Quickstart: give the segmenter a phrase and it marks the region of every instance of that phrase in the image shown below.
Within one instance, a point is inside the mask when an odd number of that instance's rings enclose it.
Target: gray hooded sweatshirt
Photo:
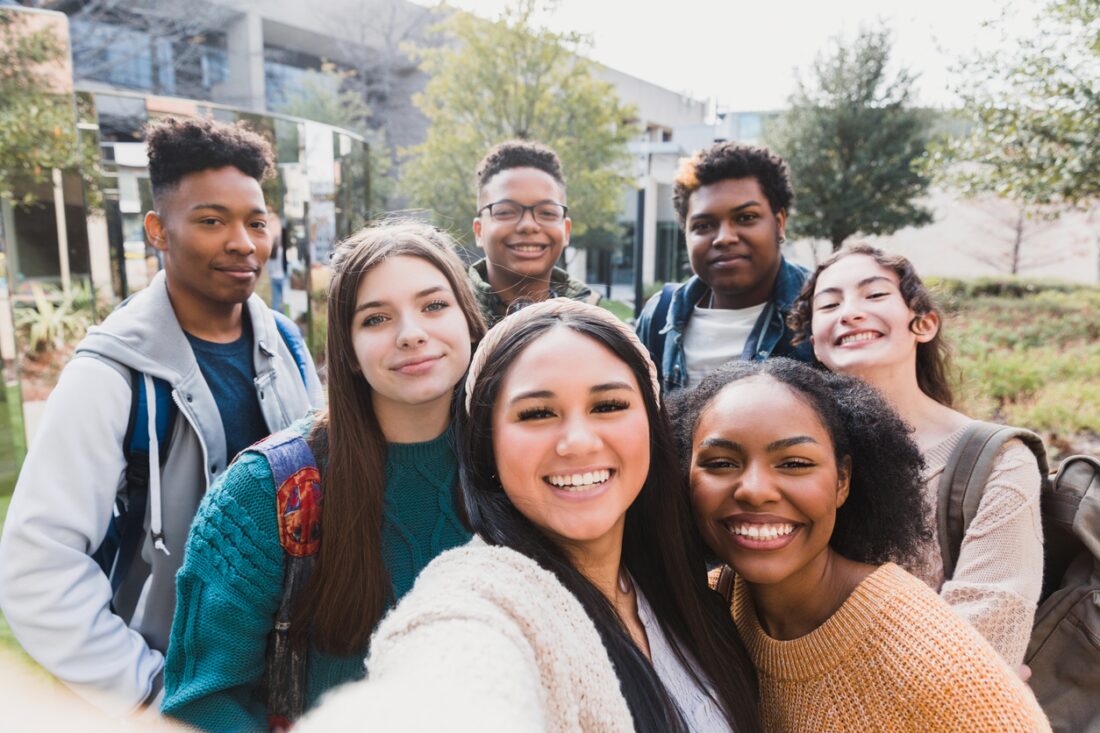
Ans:
[[[124,714],[156,699],[160,692],[163,661],[175,606],[175,580],[191,522],[204,493],[227,468],[226,443],[219,411],[169,301],[164,273],[160,272],[148,287],[88,332],[49,399],[19,477],[0,540],[0,605],[18,641],[41,665],[88,700],[113,714]],[[129,369],[167,381],[178,410],[164,467],[151,473],[144,539],[127,577],[113,599],[108,579],[90,556],[103,541],[126,468],[123,442],[129,419],[132,393]],[[311,360],[304,383],[292,354],[277,330],[272,312],[255,294],[246,303],[252,323],[256,394],[268,428],[274,433],[323,403],[322,390]],[[151,432],[150,455],[157,456],[155,427],[134,426]],[[154,532],[162,534],[163,542],[153,543]]]

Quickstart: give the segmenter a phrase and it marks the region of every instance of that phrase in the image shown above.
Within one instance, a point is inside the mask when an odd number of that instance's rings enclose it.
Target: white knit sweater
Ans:
[[[629,733],[634,730],[630,713],[612,665],[597,630],[580,603],[552,574],[525,556],[506,548],[492,547],[475,537],[468,545],[441,554],[422,571],[413,588],[385,618],[372,637],[367,680],[337,689],[295,727],[295,733],[349,729],[417,731],[538,733],[549,732]]]

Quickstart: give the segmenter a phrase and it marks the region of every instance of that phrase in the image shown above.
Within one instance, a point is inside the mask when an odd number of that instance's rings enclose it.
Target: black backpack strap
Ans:
[[[975,420],[967,428],[948,460],[938,486],[937,517],[937,535],[943,562],[945,579],[953,577],[963,539],[967,530],[977,513],[997,455],[1006,443],[1013,439],[1020,439],[1035,455],[1043,482],[1047,481],[1048,465],[1042,439],[1030,430]]]
[[[650,327],[646,342],[658,374],[658,383],[664,386],[662,367],[665,341],[667,335],[664,331],[674,292],[681,284],[673,282],[664,284],[650,322]]]
[[[292,645],[290,639],[291,617],[297,599],[309,580],[320,541],[323,493],[317,464],[306,440],[296,432],[284,429],[247,449],[262,454],[270,465],[276,489],[277,520],[280,542],[286,556],[282,596],[267,646],[263,682],[269,729],[286,729],[304,713],[306,697],[308,649]]]
[[[721,568],[717,584],[716,589],[725,600],[727,604],[731,604],[733,592],[735,573],[730,566],[724,564]]]

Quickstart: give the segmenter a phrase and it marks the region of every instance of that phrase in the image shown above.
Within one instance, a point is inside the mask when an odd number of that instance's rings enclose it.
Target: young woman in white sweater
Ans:
[[[859,377],[880,391],[909,426],[925,461],[924,484],[926,512],[935,527],[938,485],[947,461],[973,419],[954,408],[947,349],[943,339],[943,318],[909,260],[863,244],[843,249],[820,265],[807,281],[791,315],[791,326],[802,339],[811,339],[816,357],[830,370]],[[1019,440],[1012,440],[1000,451],[977,513],[961,543],[954,572],[947,578],[939,544],[934,536],[925,543],[920,557],[907,568],[940,593],[941,597],[976,628],[1012,666],[1022,666],[1042,585],[1043,556],[1040,511],[1041,478],[1035,457]]]
[[[633,332],[603,309],[557,298],[510,315],[487,334],[473,358],[458,421],[460,476],[468,522],[477,536],[469,545],[440,555],[420,575],[412,591],[382,623],[372,640],[366,681],[336,693],[300,725],[302,731],[328,730],[354,721],[361,729],[480,731],[717,732],[758,730],[755,682],[749,660],[721,599],[708,590],[702,548],[693,526],[652,364]]]

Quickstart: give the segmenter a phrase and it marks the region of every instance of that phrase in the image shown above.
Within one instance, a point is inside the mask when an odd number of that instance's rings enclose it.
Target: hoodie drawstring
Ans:
[[[160,471],[159,458],[159,442],[157,436],[157,423],[155,389],[152,377],[147,374],[143,375],[147,400],[149,452],[148,450],[149,470],[150,528],[151,534],[154,541],[154,548],[170,557],[170,553],[165,544],[162,524]]]

